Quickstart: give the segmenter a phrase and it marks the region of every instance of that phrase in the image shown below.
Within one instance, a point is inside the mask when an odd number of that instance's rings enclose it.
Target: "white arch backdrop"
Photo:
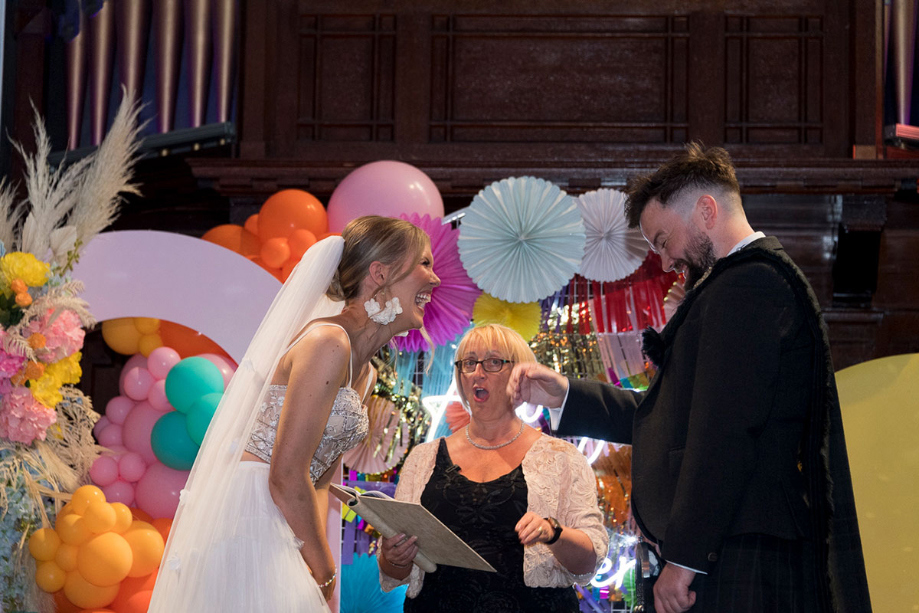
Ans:
[[[120,231],[99,234],[85,247],[73,272],[73,278],[82,281],[86,287],[81,297],[87,301],[95,318],[100,321],[125,317],[149,317],[167,320],[192,328],[217,343],[238,363],[268,308],[281,286],[280,282],[269,273],[244,257],[218,245],[186,235],[156,231]]]
[[[99,234],[83,250],[71,276],[84,283],[85,289],[81,297],[89,303],[91,313],[99,321],[127,317],[148,317],[167,320],[186,326],[208,337],[222,347],[239,364],[250,341],[281,285],[275,277],[246,258],[225,248],[200,239],[179,234],[156,231],[119,231]],[[331,496],[327,520],[327,537],[337,564],[340,568],[341,534],[341,505]],[[338,586],[332,604],[333,612],[338,610]],[[341,468],[335,478],[341,482]]]

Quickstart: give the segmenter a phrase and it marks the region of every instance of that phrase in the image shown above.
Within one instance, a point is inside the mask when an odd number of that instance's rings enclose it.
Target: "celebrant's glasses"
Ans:
[[[482,360],[466,359],[458,360],[453,364],[464,373],[474,373],[478,364],[482,364],[483,371],[493,373],[500,372],[503,368],[505,364],[513,363],[513,360],[497,358],[487,358]]]

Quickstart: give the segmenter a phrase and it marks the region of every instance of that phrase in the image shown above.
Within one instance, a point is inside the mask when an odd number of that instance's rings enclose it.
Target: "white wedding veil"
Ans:
[[[261,323],[225,392],[208,429],[184,489],[166,546],[149,609],[149,613],[174,613],[181,610],[186,586],[195,586],[203,570],[198,562],[221,536],[222,510],[229,495],[233,472],[237,468],[276,367],[295,335],[311,320],[340,313],[345,303],[332,301],[325,295],[340,262],[345,241],[339,236],[331,236],[313,245],[305,254],[275,298]]]

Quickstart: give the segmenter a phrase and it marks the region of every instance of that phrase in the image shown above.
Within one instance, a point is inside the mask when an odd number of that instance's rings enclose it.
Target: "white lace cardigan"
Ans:
[[[609,539],[598,505],[596,479],[585,457],[571,443],[543,434],[529,449],[521,463],[528,492],[528,510],[544,517],[553,516],[564,526],[578,529],[585,533],[591,541],[596,556],[595,571],[607,554]],[[530,587],[568,587],[575,583],[586,584],[593,578],[594,572],[574,575],[558,562],[547,545],[540,543],[525,548],[523,574],[525,584]],[[395,495],[396,499],[418,502],[433,472],[439,440],[416,446],[404,463]],[[413,598],[420,592],[425,573],[415,564],[410,575],[402,580],[395,579],[380,571],[380,582],[384,591],[389,591],[402,584],[408,583],[407,597]]]

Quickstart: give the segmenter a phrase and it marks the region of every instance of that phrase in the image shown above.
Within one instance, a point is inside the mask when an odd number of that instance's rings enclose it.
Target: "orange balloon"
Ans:
[[[168,540],[168,536],[172,526],[173,520],[172,518],[154,518],[151,523],[161,535],[163,537],[164,541]]]
[[[35,581],[39,588],[46,592],[51,593],[55,592],[63,588],[66,580],[66,572],[53,561],[43,561],[37,565],[35,573]]]
[[[328,220],[326,211],[321,202],[310,194],[301,190],[289,189],[277,192],[268,198],[260,209],[258,220],[258,234],[263,243],[269,239],[278,237],[287,238],[295,229],[302,228],[310,231],[315,235],[328,232]]]
[[[128,574],[132,567],[133,559],[132,548],[124,536],[111,532],[107,532],[96,536],[80,547],[77,556],[77,569],[82,576],[93,585],[102,587],[117,586]],[[110,601],[89,606],[106,606]]]
[[[75,570],[77,567],[77,555],[79,550],[78,546],[65,543],[62,543],[58,549],[55,558],[56,564],[65,571],[69,572]]]
[[[295,259],[295,261],[299,261],[308,248],[312,246],[317,240],[316,236],[308,230],[302,229],[296,229],[287,240],[290,247],[291,254],[291,259]]]
[[[173,349],[183,358],[209,353],[216,354],[226,358],[230,358],[229,354],[213,341],[204,335],[185,326],[167,321],[161,321],[160,334],[164,345]]]
[[[95,500],[90,503],[83,515],[84,522],[89,530],[94,533],[101,533],[111,530],[115,525],[117,521],[117,514],[111,504],[101,500]]]
[[[237,253],[246,256],[257,254],[260,246],[259,236],[251,231],[241,226],[233,224],[224,224],[211,229],[204,234],[201,238],[209,242],[219,245]]]
[[[118,584],[101,587],[88,582],[78,571],[72,571],[67,574],[63,590],[66,599],[78,607],[85,609],[105,607],[113,601],[118,591]]]
[[[130,597],[126,602],[119,613],[145,613],[148,611],[152,597],[152,590],[138,592]]]
[[[249,216],[244,223],[244,228],[249,232],[258,237],[259,234],[258,229],[258,214],[254,214]]]
[[[116,520],[115,525],[110,529],[114,532],[120,534],[129,529],[133,520],[132,510],[123,503],[117,502],[110,503],[116,514]]]
[[[54,593],[54,600],[56,608],[56,613],[82,613],[83,609],[73,604],[66,596],[63,590],[61,590]]]
[[[130,524],[127,529],[134,529],[134,522],[139,521],[143,522],[148,523],[152,521],[152,517],[147,513],[141,509],[137,508],[130,508],[132,515],[132,520]]]
[[[135,578],[130,576],[121,582],[117,596],[109,606],[120,613],[123,613],[127,601],[134,595],[139,592],[149,591],[153,589],[156,579],[157,571],[145,576]]]
[[[292,272],[298,261],[291,258],[282,266],[280,276],[282,283],[285,282]]]
[[[43,528],[35,531],[29,539],[28,544],[29,550],[32,556],[38,561],[46,561],[53,560],[59,547],[63,543],[55,530],[51,528]],[[53,592],[58,590],[49,590]]]
[[[280,268],[291,255],[291,250],[286,238],[270,238],[263,242],[260,253],[261,258],[267,266],[275,268]]]
[[[151,525],[147,524],[150,528],[132,528],[123,535],[130,546],[133,555],[132,564],[128,573],[128,577],[142,577],[148,575],[158,568],[163,555],[165,543],[161,534]]]
[[[82,515],[85,511],[91,502],[100,500],[105,502],[105,496],[101,489],[94,485],[85,485],[78,488],[74,493],[71,502],[76,513]]]
[[[136,328],[133,317],[111,319],[102,322],[102,335],[105,342],[111,349],[118,353],[125,355],[132,355],[138,352],[138,344],[142,335]]]
[[[147,334],[142,336],[138,342],[138,350],[144,357],[148,357],[154,350],[164,345],[158,332],[154,334]]]
[[[58,517],[56,523],[56,531],[63,542],[71,545],[78,546],[88,541],[92,534],[87,526],[83,517],[75,513],[72,513],[67,515]]]

